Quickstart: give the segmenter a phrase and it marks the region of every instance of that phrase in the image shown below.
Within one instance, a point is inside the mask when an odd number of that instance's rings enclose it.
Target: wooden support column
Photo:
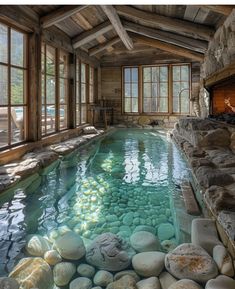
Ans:
[[[28,85],[28,120],[27,122],[28,126],[28,130],[27,141],[38,141],[41,137],[41,91],[41,46],[40,35],[35,32],[28,35],[29,40],[29,50],[28,48],[29,55],[28,80],[29,78]]]
[[[69,54],[69,88],[68,107],[68,128],[71,129],[76,127],[76,66],[75,64],[76,58],[74,54]]]

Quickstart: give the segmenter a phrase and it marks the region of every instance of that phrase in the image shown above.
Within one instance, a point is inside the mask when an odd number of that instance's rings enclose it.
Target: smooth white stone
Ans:
[[[138,289],[161,289],[161,286],[158,278],[156,277],[151,277],[140,281],[136,284],[137,288]]]
[[[227,276],[223,275],[219,275],[216,279],[212,279],[207,282],[206,285],[205,289],[234,289],[235,287],[235,280]]]
[[[232,259],[227,250],[224,246],[220,245],[218,245],[213,248],[213,258],[217,265],[220,273],[227,276],[232,277],[234,276],[234,272],[233,263]]]

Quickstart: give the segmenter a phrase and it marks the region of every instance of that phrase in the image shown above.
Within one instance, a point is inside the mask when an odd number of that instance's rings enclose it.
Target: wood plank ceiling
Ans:
[[[31,5],[30,8],[39,15],[42,28],[54,25],[64,32],[71,38],[74,49],[80,48],[92,56],[96,57],[101,61],[109,61],[116,56],[122,57],[130,55],[139,55],[145,51],[154,56],[157,53],[171,53],[181,58],[197,61],[201,61],[207,48],[208,42],[213,36],[216,30],[225,20],[235,6],[229,5],[212,5],[208,6],[190,5],[120,5],[113,6],[91,5],[87,6],[83,5],[71,6],[45,5]]]

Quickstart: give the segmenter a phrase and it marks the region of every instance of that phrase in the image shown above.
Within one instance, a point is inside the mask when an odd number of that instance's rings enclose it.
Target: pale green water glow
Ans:
[[[32,185],[27,191],[17,189],[12,197],[0,199],[1,208],[0,213],[1,230],[0,251],[0,275],[4,275],[6,271],[10,270],[16,260],[24,256],[21,250],[24,246],[26,234],[37,233],[53,239],[60,233],[69,229],[79,233],[84,237],[91,239],[104,232],[113,232],[127,240],[137,226],[142,225],[152,226],[156,231],[161,223],[172,224],[174,231],[170,238],[177,244],[181,235],[175,215],[174,199],[181,199],[179,185],[182,180],[190,178],[190,171],[178,150],[162,131],[125,129],[119,129],[104,138],[85,147],[72,157],[62,162],[60,166],[43,178],[41,186],[35,190]]]

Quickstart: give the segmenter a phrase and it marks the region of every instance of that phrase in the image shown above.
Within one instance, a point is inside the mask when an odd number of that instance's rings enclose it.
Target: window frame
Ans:
[[[140,78],[140,67],[136,65],[132,65],[134,66],[122,66],[122,84],[121,82],[122,90],[122,105],[121,103],[122,109],[122,114],[129,115],[127,114],[134,115],[138,115],[141,108],[140,102],[141,104],[140,98],[141,92],[140,83],[141,85],[142,76],[142,74]],[[137,69],[138,77],[137,88],[138,86],[138,95],[137,99],[138,111],[136,112],[125,112],[125,71],[126,67],[128,69],[136,68]],[[131,84],[134,82],[128,82]],[[132,106],[132,101],[131,102],[131,108]],[[131,101],[133,97],[130,97],[131,99]],[[134,83],[136,83],[135,81]],[[132,87],[132,85],[130,86]],[[132,90],[132,88],[130,89]]]
[[[122,94],[121,98],[122,104],[122,115],[138,115],[157,116],[155,115],[164,116],[168,116],[172,115],[179,116],[183,116],[190,115],[191,113],[191,104],[190,102],[192,90],[192,64],[188,62],[179,63],[177,62],[178,63],[174,63],[166,64],[168,63],[155,64],[147,65],[149,64],[135,65],[123,65],[121,68],[122,82],[121,80],[122,88],[121,87]],[[155,67],[158,66],[167,66],[168,68],[168,112],[144,112],[143,109],[143,99],[144,101],[143,92],[143,67]],[[187,65],[189,68],[189,112],[185,113],[181,113],[173,112],[173,66],[177,66],[175,65],[183,66]],[[138,112],[130,113],[132,112],[125,112],[124,109],[125,96],[124,83],[124,69],[127,68],[136,68],[134,67],[138,67],[139,76],[138,81],[139,93],[138,98],[139,108]]]
[[[55,118],[53,123],[54,127],[53,131],[49,131],[47,134],[47,111],[45,108],[45,115],[44,134],[42,129],[43,127],[42,121],[42,117],[41,118],[40,126],[41,130],[41,136],[42,138],[67,130],[69,127],[69,114],[68,110],[69,106],[69,86],[70,82],[69,63],[69,52],[61,48],[56,47],[47,41],[42,39],[41,44],[41,57],[44,56],[43,62],[42,63],[42,59],[40,64],[44,66],[44,72],[41,66],[41,87],[45,88],[41,90],[41,99],[42,101],[42,93],[44,93],[44,105],[41,101],[41,110],[40,111],[42,116],[42,105],[46,106],[50,105],[55,107]],[[67,121],[66,123],[66,127],[60,127],[60,79],[67,79],[67,101],[66,105],[67,105],[66,117]],[[47,96],[47,91],[46,80],[45,76],[49,76],[54,76],[55,82],[55,103],[51,104],[46,102]],[[55,75],[47,73],[46,69],[47,63],[47,56],[46,54],[47,50],[47,46],[51,47],[55,52]],[[67,78],[60,76],[60,53],[66,53],[68,58],[67,67]],[[44,86],[42,85],[43,81],[43,75],[44,77]],[[42,51],[42,46],[44,49],[44,55]]]
[[[10,148],[18,146],[24,143],[28,140],[29,122],[29,77],[29,36],[27,32],[20,28],[8,22],[1,19],[0,24],[6,26],[7,34],[7,62],[0,62],[0,66],[5,67],[7,72],[6,71],[7,78],[6,76],[7,94],[7,104],[0,104],[0,108],[7,108],[7,143],[0,147],[0,151]],[[22,103],[18,104],[12,104],[12,69],[22,70],[23,74],[23,99]],[[23,64],[22,66],[11,63],[12,43],[11,39],[12,35],[12,30],[22,34],[23,36]],[[12,125],[12,108],[16,108],[21,106],[23,109],[23,122],[22,135],[23,139],[15,142],[12,139],[13,134]]]

